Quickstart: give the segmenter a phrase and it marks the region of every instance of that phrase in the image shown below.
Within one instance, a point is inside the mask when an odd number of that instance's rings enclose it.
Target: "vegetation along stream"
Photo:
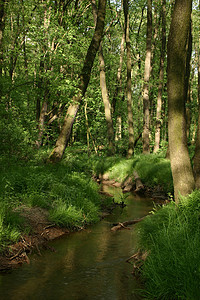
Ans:
[[[112,224],[119,221],[124,221],[142,217],[149,213],[152,207],[152,201],[146,198],[141,198],[131,195],[126,200],[127,205],[125,208],[117,207],[112,214],[107,217],[97,224],[92,226],[85,230],[68,235],[55,241],[51,242],[51,246],[56,250],[56,253],[47,250],[42,252],[42,256],[32,255],[30,265],[26,265],[9,273],[0,274],[0,289],[1,299],[72,299],[106,299],[113,300],[140,299],[137,293],[137,289],[140,288],[138,283],[131,274],[133,266],[125,261],[133,254],[136,244],[133,226],[128,230],[123,230],[115,232],[111,231]],[[106,191],[116,195],[114,197],[121,197],[121,192],[118,188],[105,187]]]

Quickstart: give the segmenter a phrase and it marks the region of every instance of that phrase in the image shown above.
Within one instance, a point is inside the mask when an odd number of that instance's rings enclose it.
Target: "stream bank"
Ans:
[[[48,220],[49,215],[48,211],[39,207],[34,207],[30,208],[23,205],[16,209],[26,221],[24,226],[31,229],[31,233],[21,236],[20,241],[14,244],[9,245],[2,255],[0,255],[0,271],[10,270],[19,266],[25,263],[30,264],[29,256],[35,252],[39,255],[41,255],[41,248],[46,249],[55,250],[49,246],[49,242],[72,232],[67,228],[57,226]],[[108,175],[104,174],[102,177],[94,179],[103,186],[99,192],[107,197],[111,197],[114,199],[116,196],[116,192],[121,194],[121,199],[125,198],[122,193],[126,193],[131,192],[135,199],[140,198],[150,198],[151,202],[155,201],[162,204],[168,201],[166,195],[163,195],[162,190],[158,187],[151,189],[142,184],[142,189],[135,191],[137,184],[130,176],[120,183],[114,180],[110,180]],[[101,218],[103,218],[110,214],[116,206],[119,203],[113,201],[113,205],[108,208],[104,205]],[[113,193],[110,193],[110,188]],[[123,200],[122,202],[122,209],[123,207]],[[85,228],[80,228],[81,230]]]
[[[132,265],[126,262],[127,258],[131,256],[135,251],[136,247],[136,237],[133,225],[129,230],[118,231],[116,232],[111,231],[113,223],[139,218],[147,215],[153,206],[151,199],[131,194],[126,199],[127,206],[123,208],[119,205],[114,209],[112,214],[108,215],[98,223],[88,227],[84,230],[63,236],[53,241],[48,242],[49,249],[44,251],[40,246],[41,257],[36,251],[29,256],[30,260],[30,264],[24,264],[22,268],[18,268],[8,273],[0,274],[0,291],[3,299],[70,299],[86,299],[125,300],[141,299],[138,295],[138,291],[141,287],[138,281],[134,279],[132,273]],[[104,186],[104,191],[113,195],[115,199],[123,196],[120,189]],[[55,249],[54,253],[50,250]]]

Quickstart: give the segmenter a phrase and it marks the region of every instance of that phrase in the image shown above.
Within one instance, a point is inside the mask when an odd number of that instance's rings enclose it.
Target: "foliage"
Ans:
[[[199,237],[200,231],[199,219],[200,215],[200,208],[199,203],[200,195],[200,191],[194,191],[191,195],[183,199],[177,207],[174,203],[155,210],[152,215],[147,217],[139,224],[137,229],[138,233],[139,245],[143,251],[148,251],[148,256],[141,270],[145,285],[146,291],[145,295],[147,299],[198,299],[200,291],[199,285],[200,275],[200,255],[198,250],[200,246],[200,241]]]

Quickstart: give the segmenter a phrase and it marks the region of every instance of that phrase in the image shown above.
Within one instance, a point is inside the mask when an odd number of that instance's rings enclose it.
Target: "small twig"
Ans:
[[[47,229],[56,225],[57,224],[52,224],[48,225],[45,227],[43,228],[46,229]]]

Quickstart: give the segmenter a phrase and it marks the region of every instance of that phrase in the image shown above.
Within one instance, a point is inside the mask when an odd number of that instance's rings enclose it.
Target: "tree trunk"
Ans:
[[[129,139],[128,152],[127,157],[129,158],[133,155],[134,151],[134,137],[133,118],[132,100],[131,93],[131,49],[129,31],[129,25],[130,27],[129,20],[129,5],[128,0],[124,0],[123,4],[125,21],[125,35],[127,54],[127,101],[128,119],[128,123]]]
[[[117,73],[116,87],[115,90],[112,102],[112,108],[114,114],[116,106],[117,100],[119,95],[122,96],[122,69],[124,53],[125,34],[124,32],[123,33],[120,46],[120,56],[119,67]]]
[[[194,172],[195,184],[197,189],[200,189],[200,34],[199,32],[199,37],[198,62],[198,103],[199,107],[198,118],[198,123],[197,132],[196,143],[194,159],[194,166],[193,168]],[[199,2],[199,10],[200,8],[200,0]]]
[[[102,41],[101,41],[99,49],[99,54],[100,74],[100,85],[102,97],[104,105],[105,117],[107,125],[108,137],[108,153],[112,156],[115,152],[114,139],[114,133],[112,117],[112,111],[106,82],[105,63],[103,53]],[[95,0],[91,0],[93,12],[94,22],[96,26],[97,18],[97,13],[96,2]]]
[[[3,46],[2,48],[3,35],[5,24],[5,19],[4,21],[5,15],[5,7],[4,9],[5,4],[5,0],[0,0],[0,76],[2,76],[2,72],[3,56]],[[1,91],[0,94],[1,96]]]
[[[114,138],[114,134],[112,118],[111,106],[110,103],[109,98],[106,81],[105,66],[104,55],[103,57],[102,41],[100,44],[99,53],[100,73],[100,84],[103,102],[104,103],[105,115],[107,125],[108,135],[108,150],[110,155],[112,155],[115,153]]]
[[[143,98],[143,112],[144,116],[143,127],[143,153],[146,154],[150,153],[150,149],[149,128],[150,121],[149,112],[149,84],[151,68],[151,53],[152,33],[152,0],[148,0],[147,3],[147,29],[146,48],[145,69],[144,73],[144,77]]]
[[[184,196],[192,192],[195,186],[194,179],[187,146],[186,125],[186,115],[185,111],[186,93],[185,80],[186,74],[187,48],[189,36],[191,12],[192,10],[192,0],[176,0],[170,28],[168,43],[168,113],[169,119],[168,123],[169,145],[171,165],[174,187],[175,201],[178,202],[180,198],[180,194]]]
[[[106,8],[106,0],[99,0],[99,5],[98,9],[97,20],[93,37],[89,47],[87,53],[81,74],[80,79],[79,91],[78,95],[73,96],[71,103],[68,108],[62,128],[54,149],[49,157],[49,161],[54,162],[60,161],[63,155],[70,136],[72,127],[83,96],[85,95],[90,78],[91,71],[96,54],[99,48],[103,33],[104,27],[105,16]]]
[[[162,114],[161,116],[162,104],[162,92],[163,88],[164,70],[165,51],[166,49],[166,0],[162,0],[161,2],[161,6],[162,26],[162,42],[161,53],[160,62],[159,81],[158,92],[157,101],[156,120],[155,140],[154,151],[155,154],[159,149],[161,132]]]

